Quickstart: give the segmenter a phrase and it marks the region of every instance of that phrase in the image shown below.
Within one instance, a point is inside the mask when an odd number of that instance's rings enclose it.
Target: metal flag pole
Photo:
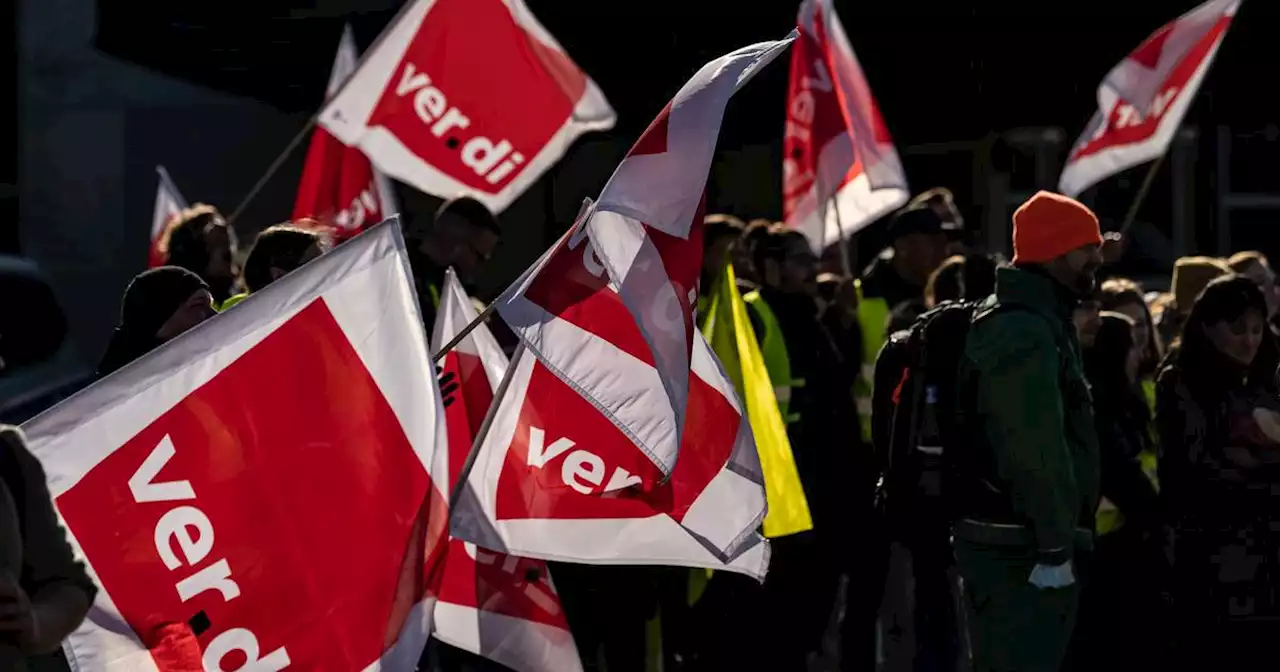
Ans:
[[[837,197],[833,195],[829,202],[829,207],[834,211],[839,239],[838,245],[840,253],[843,270],[846,277],[851,278],[855,277],[853,273],[851,260],[848,249],[848,244],[845,237],[845,232],[838,206]],[[823,227],[825,232],[825,215],[824,217]]]
[[[1127,233],[1135,221],[1140,208],[1152,186],[1155,178],[1167,156],[1171,148],[1172,142],[1169,147],[1163,152],[1151,163],[1136,195],[1123,221],[1119,232],[1123,235]]]
[[[320,116],[329,101],[337,98],[355,78],[367,60],[368,56],[376,52],[391,31],[417,3],[410,1],[403,4],[392,19],[360,57],[351,73],[345,78],[332,95],[326,96],[325,102],[308,120],[272,163],[226,220],[227,224],[233,224],[236,219],[265,186],[307,135],[317,124]]]

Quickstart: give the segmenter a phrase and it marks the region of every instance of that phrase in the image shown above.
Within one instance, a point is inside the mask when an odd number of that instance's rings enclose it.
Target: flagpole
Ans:
[[[450,351],[479,326],[487,321],[498,305],[516,288],[522,286],[531,274],[536,274],[542,267],[551,254],[555,250],[572,234],[574,230],[592,211],[593,201],[585,197],[573,225],[557,239],[556,243],[549,247],[532,266],[528,269],[497,298],[486,306],[479,315],[465,326],[449,341],[437,350],[433,357],[433,363],[437,363]]]
[[[269,181],[301,142],[317,123],[321,114],[330,100],[336,99],[355,78],[366,61],[368,56],[376,51],[384,41],[390,30],[418,3],[411,1],[403,3],[387,26],[380,32],[368,49],[361,54],[355,67],[331,95],[326,96],[324,104],[310,117],[306,123],[269,167],[232,213],[225,221],[232,225],[236,219]]]
[[[1167,147],[1151,164],[1139,189],[1123,221],[1119,231],[1122,235],[1126,234],[1133,224],[1142,204],[1153,184],[1154,180],[1171,148]]]
[[[840,253],[843,270],[846,277],[850,278],[854,278],[847,242],[845,238],[845,232],[838,206],[837,197],[833,195],[829,202],[829,206],[834,210],[839,240],[838,244]],[[825,220],[823,226],[825,232]]]
[[[433,363],[439,363],[447,353],[455,347],[478,327],[486,322],[496,308],[501,298],[499,298],[490,303],[480,312],[478,316],[461,329],[453,338],[440,348],[433,356]]]

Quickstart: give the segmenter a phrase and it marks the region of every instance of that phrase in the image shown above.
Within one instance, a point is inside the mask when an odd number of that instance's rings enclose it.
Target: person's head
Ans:
[[[1169,306],[1175,314],[1185,319],[1190,313],[1197,298],[1211,281],[1219,277],[1231,274],[1231,269],[1224,261],[1216,258],[1200,256],[1178,258],[1175,262],[1171,280],[1172,298]]]
[[[888,230],[893,250],[893,265],[905,279],[923,286],[932,272],[938,268],[946,258],[950,236],[955,230],[954,225],[946,222],[928,205],[922,204],[905,208],[894,215],[890,221]]]
[[[1101,247],[1103,241],[1097,217],[1091,210],[1075,199],[1055,193],[1040,191],[1019,207],[1013,215],[1014,266],[1038,266],[1065,288],[1079,296],[1090,295],[1097,285],[1096,273],[1102,264]]]
[[[932,308],[945,301],[958,301],[965,298],[964,274],[965,256],[956,255],[946,259],[930,276],[924,291],[925,304],[926,308]]]
[[[236,241],[235,233],[226,223],[216,208],[205,204],[197,204],[185,210],[172,220],[161,239],[160,250],[164,255],[167,265],[184,268],[200,276],[208,285],[216,301],[221,302],[232,294],[238,272],[234,264]]]
[[[180,335],[214,315],[213,298],[208,286],[202,278],[193,272],[179,267],[165,266],[149,270],[135,277],[126,288],[121,304],[119,322],[96,372],[99,377],[105,376],[141,357],[162,344]]]
[[[172,339],[214,315],[211,293],[207,284],[195,273],[179,267],[167,266],[149,270],[135,277],[128,286],[122,301],[120,326],[138,334],[153,337],[161,343]]]
[[[1256,281],[1262,291],[1267,302],[1269,317],[1274,317],[1280,308],[1280,289],[1277,285],[1276,276],[1272,269],[1266,256],[1256,251],[1243,251],[1233,255],[1226,261],[1232,271]]]
[[[1143,373],[1149,372],[1157,366],[1162,354],[1162,348],[1155,330],[1153,320],[1142,289],[1138,284],[1127,278],[1110,278],[1101,285],[1099,296],[1103,310],[1122,314],[1134,321],[1133,332],[1134,339],[1143,352]]]
[[[1099,321],[1093,341],[1083,352],[1086,373],[1095,390],[1111,396],[1118,392],[1114,387],[1131,386],[1137,382],[1143,353],[1142,345],[1134,337],[1135,322],[1128,316],[1118,312],[1104,311],[1099,315]]]
[[[924,206],[930,208],[942,220],[949,230],[958,231],[963,230],[964,220],[955,203],[953,194],[947,187],[935,187],[917,195],[908,202],[907,209],[917,206]]]
[[[1195,301],[1182,331],[1181,344],[1183,358],[1197,358],[1200,362],[1226,361],[1246,370],[1252,365],[1263,340],[1267,311],[1265,298],[1255,282],[1243,276],[1231,274],[1212,280]],[[1212,353],[1217,353],[1218,357],[1208,357]]]
[[[725,263],[730,261],[730,256],[735,245],[745,232],[746,226],[742,219],[726,214],[715,214],[704,217],[703,242],[702,283],[701,292],[710,292],[716,278],[721,274]]]
[[[244,265],[244,282],[250,294],[259,291],[277,279],[318,257],[325,251],[326,240],[305,222],[300,225],[277,225],[264,230],[258,235]]]
[[[1072,317],[1079,341],[1082,347],[1090,347],[1095,339],[1100,323],[1101,304],[1096,293],[1091,293],[1080,297],[1073,311]]]
[[[758,241],[753,254],[756,266],[764,285],[785,293],[804,293],[813,291],[818,269],[818,260],[807,239],[802,233],[783,226],[775,226],[770,228],[767,236]]]
[[[500,240],[501,230],[498,221],[485,205],[474,198],[462,196],[443,203],[436,212],[431,232],[422,251],[442,266],[452,266],[463,284],[473,283],[478,276],[482,266],[491,259]]]

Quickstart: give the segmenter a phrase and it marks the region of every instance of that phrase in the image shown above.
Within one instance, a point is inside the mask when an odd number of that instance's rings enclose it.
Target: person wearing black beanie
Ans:
[[[212,295],[208,286],[197,274],[182,268],[167,266],[148,270],[133,279],[126,290],[122,303],[120,320],[97,370],[97,378],[105,377],[214,315]]]

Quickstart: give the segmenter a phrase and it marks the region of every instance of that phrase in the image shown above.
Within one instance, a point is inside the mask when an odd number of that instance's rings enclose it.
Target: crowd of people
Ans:
[[[816,255],[807,237],[778,223],[719,215],[706,217],[700,307],[704,309],[726,264],[731,264],[777,398],[813,522],[813,530],[773,539],[769,573],[762,585],[739,575],[678,569],[551,564],[556,585],[587,669],[641,670],[659,657],[667,670],[803,670],[837,650],[840,670],[877,670],[883,663],[886,587],[897,563],[906,562],[915,646],[910,665],[921,672],[1149,669],[1228,670],[1272,669],[1269,635],[1280,630],[1280,532],[1273,524],[1273,488],[1280,483],[1280,292],[1267,258],[1258,252],[1177,260],[1168,293],[1146,292],[1138,282],[1109,273],[1123,240],[1100,231],[1096,215],[1076,200],[1041,191],[1013,215],[1012,261],[971,248],[950,191],[934,188],[888,218],[889,244],[863,273],[849,273],[848,253],[835,245]],[[138,274],[123,294],[119,325],[97,370],[104,377],[320,255],[332,244],[313,221],[299,221],[263,230],[239,265],[238,240],[216,209],[199,204],[174,219],[161,245],[169,265]],[[482,203],[465,197],[445,202],[430,225],[404,231],[424,322],[432,325],[446,268],[470,285],[498,246],[501,228]],[[56,558],[64,614],[18,638],[0,609],[0,639],[33,654],[83,614],[94,591],[59,541]],[[501,669],[473,655],[434,643],[424,658],[424,669]],[[28,609],[51,579],[28,562],[10,559]],[[23,525],[11,534],[35,550],[34,536],[57,534]],[[0,522],[49,516],[46,504],[15,513]],[[511,349],[514,338],[494,319],[495,335]]]

